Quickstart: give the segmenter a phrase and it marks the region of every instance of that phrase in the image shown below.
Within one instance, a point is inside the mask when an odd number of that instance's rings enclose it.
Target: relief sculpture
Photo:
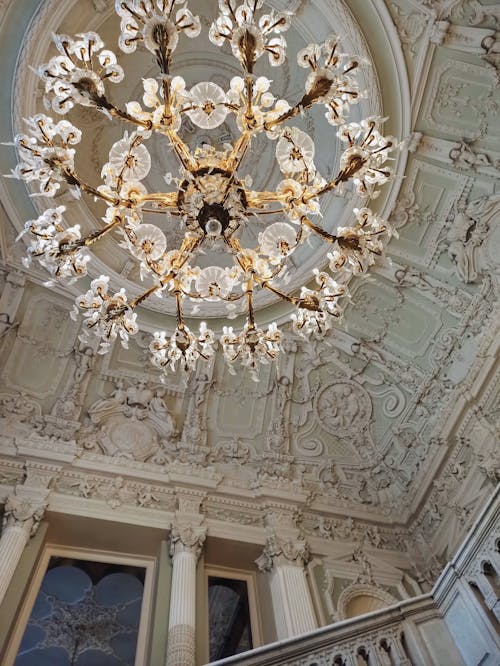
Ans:
[[[118,381],[112,394],[95,402],[88,410],[88,425],[80,431],[80,442],[85,449],[100,450],[107,455],[116,455],[143,461],[152,457],[160,450],[162,443],[166,444],[176,439],[177,435],[174,422],[163,398],[165,390],[151,388],[143,382],[126,388],[123,381]]]
[[[354,429],[358,432],[368,424],[372,413],[371,400],[365,390],[358,383],[348,380],[344,380],[325,387],[318,395],[316,405],[318,417],[324,429],[331,433],[341,437],[347,437],[353,434]]]

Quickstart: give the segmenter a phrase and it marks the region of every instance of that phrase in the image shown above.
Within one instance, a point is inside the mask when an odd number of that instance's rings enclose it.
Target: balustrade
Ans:
[[[471,666],[480,663],[484,666],[499,666],[500,640],[494,614],[498,618],[500,614],[499,583],[500,519],[500,488],[491,499],[456,555],[440,576],[432,592],[365,615],[353,618],[235,656],[216,662],[211,666],[446,666]],[[484,603],[478,604],[471,590],[470,585],[475,586]]]

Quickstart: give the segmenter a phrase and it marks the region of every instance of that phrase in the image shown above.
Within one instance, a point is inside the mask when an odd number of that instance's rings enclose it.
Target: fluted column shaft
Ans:
[[[22,523],[15,523],[11,525],[6,525],[1,534],[0,539],[0,604],[1,604],[13,577],[25,547],[30,537],[31,525],[29,521]]]
[[[273,532],[267,539],[263,554],[255,561],[260,570],[269,572],[272,602],[278,639],[284,639],[315,630],[318,626],[317,621],[307,579],[305,567],[310,558],[309,545],[301,538],[291,538],[279,536]]]
[[[16,489],[16,493],[7,498],[4,509],[3,528],[0,537],[0,605],[4,598],[29,538],[35,534],[46,507],[45,496],[47,492],[38,490],[34,493],[30,493],[28,489],[21,487],[20,491]]]
[[[167,666],[194,666],[195,660],[195,618],[196,596],[196,554],[192,551],[185,551],[174,554],[170,608],[167,657]]]
[[[195,666],[196,582],[196,572],[197,562],[205,537],[205,529],[200,527],[193,528],[189,526],[177,527],[172,528],[171,540],[172,576],[167,653],[167,666]]]
[[[304,567],[297,564],[283,564],[277,563],[271,572],[271,591],[273,608],[277,626],[278,639],[292,637],[317,629],[317,623]]]

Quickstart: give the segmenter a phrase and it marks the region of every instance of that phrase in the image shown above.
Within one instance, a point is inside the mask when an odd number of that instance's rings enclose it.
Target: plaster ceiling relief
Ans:
[[[436,563],[462,536],[500,473],[494,442],[498,441],[498,259],[499,253],[498,94],[493,45],[481,42],[495,32],[496,3],[474,0],[394,0],[353,2],[297,0],[295,26],[289,33],[290,61],[279,70],[268,71],[280,96],[296,99],[303,86],[302,73],[294,64],[296,51],[309,41],[318,41],[331,32],[346,35],[346,51],[371,55],[375,65],[364,81],[371,95],[358,112],[360,117],[371,109],[390,116],[389,131],[408,141],[396,164],[397,176],[376,202],[378,211],[389,217],[400,234],[389,245],[390,262],[378,265],[368,279],[353,279],[345,320],[320,340],[301,341],[286,328],[285,350],[278,366],[264,366],[257,383],[242,370],[231,376],[219,355],[188,376],[160,373],[150,364],[148,346],[153,328],[170,328],[173,302],[157,299],[145,304],[142,330],[131,339],[128,351],[117,344],[103,357],[94,346],[79,343],[77,326],[67,316],[73,297],[85,287],[46,287],[43,272],[21,267],[22,246],[14,238],[39,205],[18,182],[1,182],[0,332],[0,463],[2,488],[20,477],[7,471],[18,458],[67,461],[67,468],[55,484],[54,503],[111,516],[122,509],[137,523],[163,525],[166,512],[175,511],[174,485],[208,493],[203,509],[213,523],[248,527],[248,538],[258,540],[270,498],[286,505],[295,525],[322,552],[345,543],[365,543],[369,563],[376,562],[370,550],[411,552],[437,574]],[[13,99],[1,100],[0,138],[8,141],[21,125],[21,117],[41,109],[36,80],[27,65],[45,63],[52,53],[46,34],[96,29],[116,51],[117,25],[110,2],[80,0],[76,14],[74,0],[45,0],[28,11],[13,1],[5,5],[27,34],[19,41],[1,25],[3,62],[15,82]],[[190,84],[210,78],[224,87],[236,72],[226,50],[218,51],[204,38],[179,45],[178,70]],[[74,116],[85,132],[80,173],[95,183],[111,146],[126,129],[93,112]],[[137,294],[141,284],[137,265],[119,245],[116,236],[96,250],[96,273],[111,270],[113,284]],[[140,76],[152,76],[154,67],[148,53],[119,57],[128,75],[123,86],[112,87],[119,103],[140,98]],[[338,160],[338,147],[321,114],[296,121],[316,139],[320,169],[325,177]],[[267,144],[256,141],[246,163],[259,187],[276,181],[277,175]],[[74,210],[68,221],[89,230],[103,212],[92,200],[71,203],[67,191],[55,200]],[[350,191],[330,198],[323,223],[329,230],[348,222],[354,198]],[[175,167],[167,146],[160,141],[149,146],[158,169],[149,175],[148,188],[167,188],[163,177]],[[291,287],[324,260],[324,249],[313,243],[295,261]],[[270,298],[258,302],[260,321],[286,317]],[[183,136],[191,147],[207,139],[203,131],[186,122]],[[216,129],[215,140],[220,144],[234,138],[235,127],[229,122]],[[215,329],[222,324],[217,305],[190,315],[207,317]],[[181,237],[178,227],[165,217],[161,224],[172,244]],[[13,151],[0,150],[2,172],[15,166]],[[211,20],[215,9],[200,0],[191,7]],[[351,560],[352,581],[363,569]],[[288,8],[291,4],[276,0],[269,4]]]

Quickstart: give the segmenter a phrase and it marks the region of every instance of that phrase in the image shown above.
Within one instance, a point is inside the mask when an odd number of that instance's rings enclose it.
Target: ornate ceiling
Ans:
[[[112,517],[117,507],[126,507],[128,522],[161,526],[177,505],[176,491],[191,492],[218,536],[229,536],[232,524],[246,527],[243,538],[259,543],[265,528],[281,520],[309,538],[318,552],[328,553],[331,543],[361,540],[371,548],[392,551],[400,567],[418,557],[430,563],[453,550],[500,473],[498,367],[498,259],[500,252],[500,164],[498,3],[474,0],[274,0],[270,3],[296,12],[295,31],[289,34],[289,53],[332,32],[345,35],[346,51],[369,55],[375,64],[365,80],[370,96],[358,113],[377,112],[390,116],[388,131],[407,140],[396,165],[397,176],[375,205],[397,227],[400,236],[389,243],[390,264],[375,268],[369,279],[355,279],[345,321],[323,340],[305,344],[289,335],[279,367],[264,370],[257,384],[242,372],[232,377],[219,357],[187,380],[169,374],[163,379],[147,360],[150,331],[157,325],[169,327],[171,307],[154,304],[144,309],[144,326],[127,351],[116,345],[107,357],[79,344],[77,325],[68,318],[73,294],[58,287],[47,288],[41,271],[21,268],[22,246],[14,238],[40,202],[29,197],[24,185],[11,180],[1,182],[0,344],[1,392],[0,489],[23,477],[26,460],[32,474],[53,475],[51,510]],[[42,109],[36,78],[28,66],[47,61],[49,33],[97,29],[114,50],[118,31],[110,0],[24,2],[4,0],[0,2],[1,53],[4,73],[14,84],[1,95],[0,139],[8,141],[21,126],[21,118]],[[203,40],[184,44],[179,54],[179,71],[190,83],[211,78],[224,86],[233,73],[226,53],[219,54]],[[117,134],[102,116],[92,115],[84,122],[90,148],[82,162],[81,173],[94,181]],[[97,272],[105,263],[116,285],[137,289],[138,270],[111,239],[97,256]],[[320,147],[319,165],[325,176],[338,158],[334,134],[315,116],[308,127]],[[148,56],[140,54],[122,58],[130,82],[119,102],[136,98],[141,77],[152,72]],[[292,55],[288,65],[271,75],[284,95],[294,100],[303,84]],[[324,226],[343,224],[356,200],[348,193],[330,199]],[[275,176],[270,155],[257,144],[248,164],[263,184]],[[323,260],[322,248],[314,243],[297,262],[292,285]],[[84,200],[73,208],[74,219],[83,225],[100,211]],[[156,185],[172,165],[166,148],[158,143]],[[272,300],[258,302],[261,322],[285,315]],[[1,170],[7,173],[16,163],[12,147],[0,151]],[[185,134],[193,146],[205,138],[188,126]],[[229,139],[233,128],[221,126],[220,142]],[[191,3],[203,15],[207,3]],[[218,317],[217,309],[202,314]]]

